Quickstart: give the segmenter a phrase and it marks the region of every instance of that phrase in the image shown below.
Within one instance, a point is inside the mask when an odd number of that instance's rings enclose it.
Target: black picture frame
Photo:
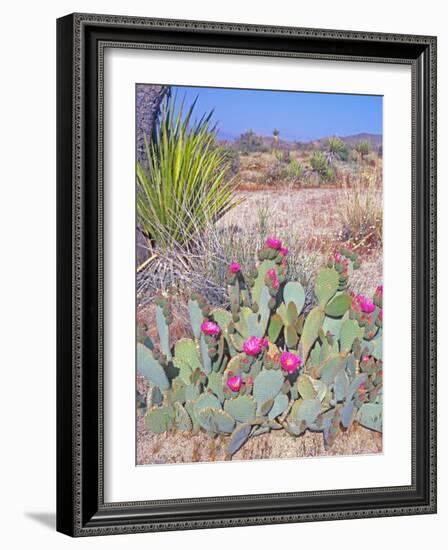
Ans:
[[[436,37],[281,27],[84,14],[72,14],[57,20],[57,311],[57,530],[70,536],[83,536],[167,530],[204,528],[432,513],[436,513]],[[102,324],[103,198],[102,175],[102,57],[105,47],[112,43],[118,47],[137,48],[141,46],[196,51],[353,61],[409,64],[412,69],[412,214],[412,287],[413,299],[412,342],[412,482],[411,486],[298,493],[289,493],[160,501],[104,503],[103,481],[102,410],[103,399]]]

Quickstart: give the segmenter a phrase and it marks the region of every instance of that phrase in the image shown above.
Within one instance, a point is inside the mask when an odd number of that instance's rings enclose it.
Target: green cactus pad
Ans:
[[[353,401],[348,401],[345,405],[342,410],[341,417],[341,422],[343,426],[347,429],[352,425],[356,412],[356,408]]]
[[[208,352],[209,350],[208,346],[205,340],[205,336],[201,333],[200,340],[201,365],[201,369],[204,373],[208,374],[211,372],[212,368],[212,362]]]
[[[202,371],[202,366],[197,348],[195,343],[193,340],[186,338],[182,338],[175,343],[173,363],[175,367],[179,368],[180,372],[179,375],[185,384],[189,384],[191,374],[198,368]]]
[[[317,399],[306,399],[300,401],[298,406],[291,409],[290,417],[291,421],[297,424],[304,422],[308,425],[314,423],[321,411],[321,402]]]
[[[317,392],[314,386],[312,378],[305,374],[303,374],[298,377],[297,382],[297,386],[300,396],[304,399],[316,399]]]
[[[202,410],[206,408],[221,409],[221,403],[215,395],[211,393],[202,393],[193,403],[194,411],[196,415]]]
[[[303,434],[306,429],[306,422],[302,422],[299,424],[293,423],[295,422],[290,421],[290,422],[284,424],[285,431],[291,435],[297,437]]]
[[[189,299],[188,303],[189,317],[195,339],[199,339],[201,334],[201,328],[200,328],[204,318],[201,308],[196,300]]]
[[[174,408],[170,406],[165,406],[161,407],[157,407],[153,408],[146,413],[145,419],[148,430],[154,433],[161,433],[165,432],[169,430],[173,427],[175,418]]]
[[[349,386],[349,380],[345,370],[340,370],[337,374],[334,381],[334,397],[337,402],[343,402],[346,398],[348,392]]]
[[[153,407],[158,406],[162,404],[164,398],[163,394],[159,388],[158,386],[154,386],[148,390],[146,400],[146,406],[148,410],[152,408]]]
[[[207,386],[219,400],[222,404],[224,402],[223,383],[223,376],[219,373],[215,372],[211,372],[208,376],[208,382]]]
[[[137,342],[141,343],[147,347],[152,351],[154,349],[154,345],[151,339],[146,333],[145,329],[142,325],[138,325],[137,328]]]
[[[224,405],[224,410],[238,422],[247,422],[251,421],[255,418],[256,408],[256,403],[255,399],[251,396],[247,395],[241,395],[233,399],[225,400]]]
[[[338,289],[339,285],[339,275],[334,268],[326,268],[320,270],[317,274],[315,284],[315,293],[321,306],[325,306],[328,302],[334,295]]]
[[[259,306],[259,311],[260,323],[263,329],[263,335],[265,334],[268,323],[269,322],[270,312],[269,304],[270,296],[268,289],[265,285],[261,292]]]
[[[252,428],[252,424],[245,423],[237,427],[232,433],[225,452],[229,455],[235,454],[246,442],[249,438],[251,434]]]
[[[261,295],[263,287],[265,287],[265,277],[268,270],[274,268],[272,269],[278,270],[275,262],[271,260],[263,260],[258,267],[258,274],[255,280],[254,285],[252,289],[252,296],[254,301],[260,304],[261,300]]]
[[[310,311],[307,317],[306,317],[300,341],[302,347],[303,359],[305,362],[312,347],[318,336],[319,329],[321,328],[324,317],[324,312],[322,308],[316,307]]]
[[[271,318],[269,323],[268,332],[268,337],[270,342],[275,343],[277,340],[283,327],[283,323],[282,319],[279,314],[274,314]]]
[[[366,403],[361,406],[357,414],[356,419],[358,423],[365,427],[378,432],[382,432],[382,411],[383,409],[381,404]]]
[[[364,333],[364,328],[359,326],[358,322],[354,319],[348,319],[343,322],[341,327],[340,334],[340,351],[343,352],[351,351],[353,343],[356,338],[360,338],[361,339]]]
[[[218,324],[224,334],[227,330],[227,327],[229,324],[231,320],[231,313],[226,310],[219,308],[212,310],[211,315],[214,321]]]
[[[301,313],[305,302],[305,291],[302,285],[298,282],[288,282],[285,286],[283,292],[284,302],[289,305],[290,301],[294,303],[296,307],[298,316]]]
[[[156,322],[158,330],[159,337],[160,343],[160,347],[162,351],[169,361],[172,359],[170,347],[169,342],[169,327],[167,323],[163,312],[163,308],[159,304],[156,308]]]
[[[325,307],[325,311],[326,315],[333,317],[342,317],[350,308],[352,303],[352,299],[350,295],[346,293],[342,293],[337,295],[329,301]]]
[[[260,409],[262,405],[270,399],[274,399],[281,390],[284,380],[284,375],[278,370],[262,370],[255,379],[254,383],[253,392],[254,397],[257,403],[258,408]]]
[[[294,327],[290,325],[289,325],[285,327],[285,333],[284,331],[286,346],[290,349],[295,349],[297,346],[298,340],[298,336],[296,331]]]
[[[198,397],[200,393],[200,389],[199,385],[195,384],[190,384],[186,386],[185,387],[185,400],[188,401],[192,401],[196,399]]]
[[[222,410],[209,407],[201,409],[198,413],[197,411],[196,414],[199,425],[208,432],[217,433],[232,433],[235,426],[235,421],[229,414]]]
[[[310,361],[311,365],[316,366],[320,365],[320,360],[321,346],[319,342],[317,342],[313,348],[310,354]]]
[[[164,369],[156,359],[155,360],[150,349],[140,343],[137,343],[137,370],[147,378],[152,384],[157,386],[162,390],[166,390],[170,388],[170,383]]]
[[[268,414],[268,419],[273,420],[279,416],[287,409],[289,402],[287,395],[283,393],[280,393],[275,397],[273,405],[271,409]]]
[[[358,375],[351,381],[351,382],[347,391],[347,400],[352,400],[355,394],[358,390],[361,385],[361,384],[365,384],[367,382],[368,378],[367,374],[363,373]]]
[[[345,358],[343,354],[338,354],[330,357],[320,368],[320,379],[328,386],[334,383],[335,378],[337,374],[340,370],[344,369],[345,363]]]
[[[175,402],[174,405],[175,419],[175,423],[176,427],[179,431],[183,431],[183,432],[192,430],[193,426],[191,419],[186,409],[179,402]]]

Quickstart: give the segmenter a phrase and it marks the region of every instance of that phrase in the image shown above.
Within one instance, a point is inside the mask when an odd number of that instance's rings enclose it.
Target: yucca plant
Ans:
[[[146,141],[146,150],[148,169],[144,169],[141,163],[137,162],[137,178],[138,182],[137,203],[138,221],[151,246],[166,247],[175,244],[181,247],[187,247],[207,223],[215,222],[239,202],[234,193],[234,181],[229,177],[230,163],[225,151],[216,141],[216,127],[211,124],[213,110],[197,120],[192,120],[197,98],[185,113],[183,102],[179,104],[174,96],[165,99],[150,142]]]

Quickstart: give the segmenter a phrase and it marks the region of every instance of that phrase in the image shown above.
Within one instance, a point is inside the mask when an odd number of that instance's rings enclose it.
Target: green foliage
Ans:
[[[212,112],[195,121],[193,117],[196,100],[184,115],[184,105],[177,102],[175,97],[169,97],[164,100],[161,113],[146,151],[148,168],[137,162],[137,178],[138,182],[137,205],[138,221],[148,240],[163,248],[176,243],[184,247],[199,233],[206,224],[216,221],[238,203],[233,192],[233,181],[227,177],[230,166],[225,150],[217,144],[216,131],[211,122]]]
[[[297,158],[292,158],[286,166],[283,171],[284,177],[290,181],[295,184],[299,183],[303,174],[304,168],[301,162],[296,159]]]
[[[340,138],[336,137],[330,137],[328,140],[328,148],[329,152],[341,160],[346,161],[348,157],[348,151],[346,146],[344,142]]]
[[[310,159],[310,162],[312,169],[322,176],[326,175],[328,168],[328,162],[326,156],[320,151],[314,151]]]
[[[367,314],[360,309],[361,299],[348,292],[350,275],[359,265],[358,256],[352,251],[344,247],[316,275],[314,288],[317,302],[310,311],[305,309],[305,292],[299,281],[287,281],[287,257],[278,249],[266,245],[258,253],[259,262],[247,273],[227,273],[230,309],[211,309],[203,297],[193,293],[188,305],[193,338],[182,338],[171,344],[169,329],[172,316],[169,296],[157,296],[156,318],[159,335],[160,349],[143,331],[139,331],[137,341],[137,368],[150,382],[150,390],[141,408],[146,410],[146,424],[149,430],[158,433],[175,429],[182,431],[204,430],[211,435],[229,436],[226,451],[230,457],[239,450],[249,438],[277,429],[283,429],[292,436],[299,437],[307,430],[322,432],[326,449],[333,444],[342,426],[347,429],[355,422],[375,431],[382,430],[382,331],[379,313],[382,303],[376,298],[374,311]],[[204,334],[202,324],[206,321],[214,324],[214,333]],[[299,358],[291,372],[284,361]]]
[[[356,144],[355,149],[363,159],[365,157],[370,153],[371,149],[371,144],[369,141],[365,140],[361,140]]]

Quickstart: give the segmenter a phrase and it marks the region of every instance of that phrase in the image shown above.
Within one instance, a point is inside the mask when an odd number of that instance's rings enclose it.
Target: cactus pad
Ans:
[[[164,369],[154,357],[152,351],[141,343],[137,343],[137,370],[147,378],[152,384],[157,386],[162,390],[167,390],[170,386],[169,381]]]
[[[255,399],[251,396],[247,395],[241,395],[233,399],[225,400],[224,405],[224,410],[238,422],[247,422],[251,421],[255,418],[256,408],[256,403]]]

